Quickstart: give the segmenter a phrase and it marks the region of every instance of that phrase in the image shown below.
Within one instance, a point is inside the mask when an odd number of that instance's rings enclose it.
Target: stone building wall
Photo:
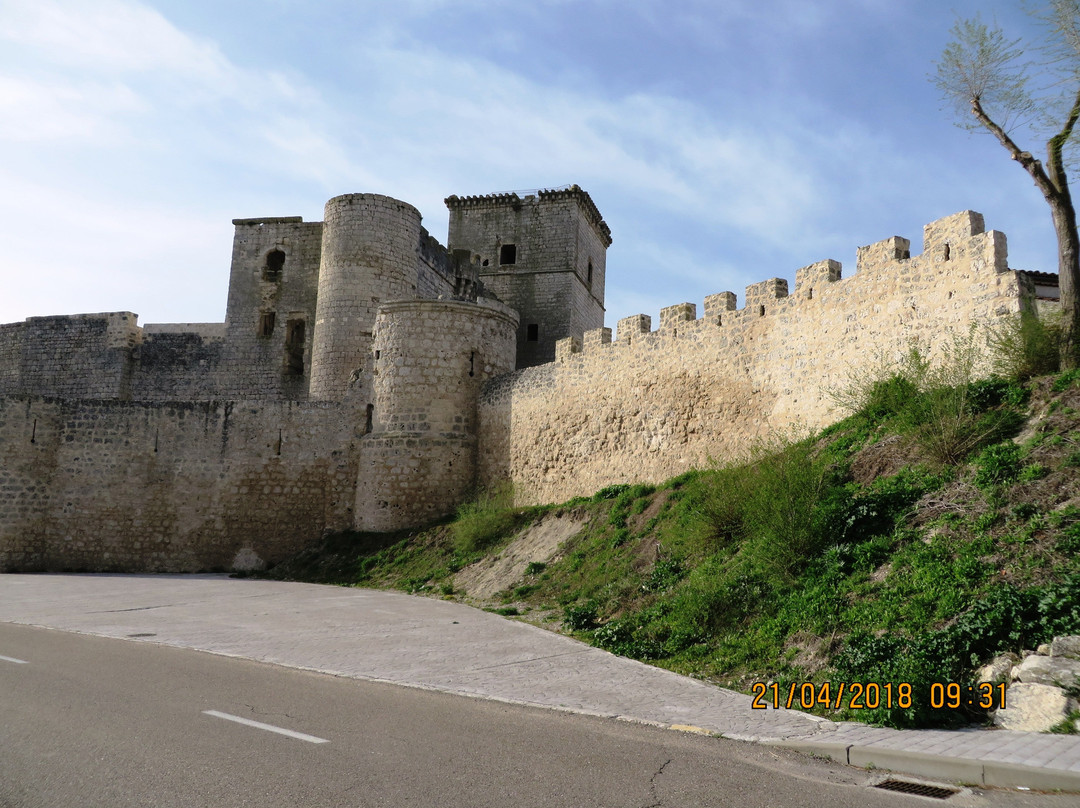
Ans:
[[[601,327],[604,319],[603,297],[607,249],[611,242],[610,232],[588,194],[576,186],[565,189],[530,193],[522,197],[516,193],[446,199],[450,211],[449,250],[466,250],[479,258],[479,275],[486,288],[521,315],[517,338],[517,367],[528,367],[554,360],[556,340],[569,336],[581,336],[584,330]]]
[[[132,403],[11,397],[0,398],[0,570],[186,571],[251,567],[279,561],[317,540],[324,529],[340,530],[350,528],[357,471],[353,413],[336,404],[276,402]]]
[[[141,339],[134,353],[130,400],[141,401],[164,400],[168,401],[203,400],[215,397],[218,392],[218,380],[224,364],[225,330],[224,324],[149,324],[141,328]]]
[[[303,400],[307,398],[323,233],[323,222],[302,222],[300,216],[234,220],[235,228],[222,358],[212,377],[212,396],[233,399],[278,399]]]
[[[24,323],[11,324],[0,330],[0,395],[16,393],[60,397],[123,398],[130,395],[132,370],[132,352],[140,339],[135,314],[128,312],[27,318]]]
[[[322,250],[322,265],[319,275],[309,396],[314,399],[339,400],[344,397],[355,374],[363,369],[363,362],[371,349],[371,337],[377,310],[383,302],[416,298],[417,293],[418,253],[422,233],[420,212],[407,203],[377,194],[348,194],[331,199],[326,203]]]
[[[927,225],[922,256],[910,257],[909,241],[896,237],[858,250],[856,275],[842,280],[840,264],[827,260],[798,270],[791,295],[783,278],[748,286],[743,309],[735,309],[735,295],[729,292],[706,297],[702,318],[691,303],[662,308],[658,330],[651,330],[651,318],[641,314],[621,320],[614,343],[609,328],[586,332],[583,344],[572,339],[560,343],[556,363],[518,371],[487,384],[480,402],[480,479],[489,485],[510,477],[522,502],[551,502],[591,493],[608,484],[631,481],[660,481],[697,465],[740,457],[757,438],[797,423],[820,428],[840,417],[826,391],[844,384],[853,369],[874,361],[877,354],[905,352],[913,339],[940,345],[951,329],[963,335],[972,321],[987,323],[1021,306],[1019,273],[1008,269],[1004,234],[983,231],[982,215],[966,212]]]
[[[7,324],[0,324],[0,395],[6,395],[20,392],[21,386],[21,358],[23,339],[26,326],[25,321]]]
[[[376,320],[371,381],[373,394],[369,418],[371,431],[361,440],[361,462],[356,497],[356,525],[359,529],[380,531],[420,525],[452,512],[476,487],[477,399],[483,383],[513,369],[517,315],[507,307],[492,300],[478,304],[453,301],[402,301],[383,305]]]

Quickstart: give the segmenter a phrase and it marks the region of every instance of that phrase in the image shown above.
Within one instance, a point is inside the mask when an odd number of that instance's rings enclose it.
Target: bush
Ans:
[[[1043,319],[1031,312],[1024,312],[1004,319],[990,329],[989,342],[993,355],[994,370],[1006,378],[1022,381],[1038,376],[1056,372],[1059,368],[1061,331],[1060,319]]]
[[[455,549],[460,553],[467,554],[481,551],[514,530],[519,524],[519,514],[512,508],[513,496],[511,487],[507,485],[480,493],[474,500],[458,507],[455,521],[450,526]]]
[[[564,610],[563,625],[571,631],[581,631],[594,629],[597,625],[597,607],[594,602],[567,606]]]
[[[1017,383],[997,377],[979,379],[993,363],[978,340],[978,333],[974,325],[964,334],[956,334],[940,348],[941,360],[934,365],[915,343],[904,356],[894,361],[879,360],[876,370],[855,375],[843,391],[832,394],[835,400],[860,412],[873,423],[887,422],[899,433],[912,435],[925,454],[941,464],[952,465],[962,461],[979,448],[1007,437],[1018,428],[1021,418],[1014,408],[1026,402],[1027,393]]]
[[[984,489],[1014,481],[1019,477],[1021,470],[1021,452],[1020,447],[1010,441],[986,447],[975,461],[976,473],[974,482],[977,487]]]
[[[971,683],[973,668],[1000,653],[1034,647],[1056,635],[1080,631],[1080,576],[1073,576],[1062,581],[1026,590],[1005,586],[993,590],[956,619],[951,625],[910,638],[891,635],[878,636],[852,634],[834,663],[839,678],[845,681],[911,683],[913,697],[911,707],[903,709],[894,702],[891,710],[883,704],[878,709],[859,713],[857,719],[897,727],[947,726],[985,717],[977,708],[967,710],[933,709],[930,702],[930,686],[936,682],[958,682],[963,687]]]
[[[1073,383],[1080,379],[1080,368],[1076,368],[1065,372],[1059,375],[1054,381],[1051,386],[1052,392],[1063,392],[1073,385]]]
[[[830,488],[839,483],[838,469],[817,453],[808,441],[793,443],[781,440],[779,444],[759,449],[757,462],[748,468],[741,518],[744,541],[743,550],[758,569],[784,580],[789,580],[792,571],[802,566],[832,541],[832,537],[822,528],[817,507]]]

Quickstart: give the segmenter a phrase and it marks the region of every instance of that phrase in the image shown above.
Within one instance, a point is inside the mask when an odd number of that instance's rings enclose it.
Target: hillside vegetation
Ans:
[[[460,600],[568,633],[613,652],[748,692],[755,681],[911,683],[912,704],[828,715],[901,727],[947,726],[986,719],[975,711],[931,709],[929,691],[933,682],[971,682],[975,668],[1001,652],[1030,649],[1056,635],[1080,631],[1080,373],[1038,375],[1042,330],[1032,335],[1019,322],[1012,333],[998,336],[999,376],[974,380],[980,360],[972,334],[955,342],[935,369],[915,349],[900,363],[876,369],[836,395],[854,414],[817,435],[781,435],[733,465],[692,471],[658,485],[619,485],[558,505],[514,509],[508,491],[490,493],[459,509],[456,519],[426,530],[392,535],[338,534],[267,573],[272,577],[404,590]],[[503,580],[479,601],[461,584],[470,570],[494,566],[500,557]],[[560,546],[520,551],[533,532],[556,519],[575,528]]]

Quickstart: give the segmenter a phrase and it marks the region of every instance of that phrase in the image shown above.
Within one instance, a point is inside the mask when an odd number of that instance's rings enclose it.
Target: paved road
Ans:
[[[825,721],[793,711],[751,710],[750,698],[610,654],[530,626],[456,604],[386,592],[208,576],[0,575],[0,622],[20,623],[207,651],[293,667],[507,702],[678,727],[695,727],[730,738],[785,744],[847,762],[983,784],[1080,791],[1080,737],[1003,732],[900,732]]]
[[[651,727],[338,677],[167,647],[0,623],[0,771],[0,806],[7,808],[121,808],[152,805],[164,808],[255,806],[409,806],[531,808],[542,806],[657,808],[665,806],[892,808],[911,804],[911,798],[870,788],[865,772],[802,757],[793,752]],[[1074,807],[1075,797],[1042,798],[1002,792],[969,792],[950,799],[949,805]]]

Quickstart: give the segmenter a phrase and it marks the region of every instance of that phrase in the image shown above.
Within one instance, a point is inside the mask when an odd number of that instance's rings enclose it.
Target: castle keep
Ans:
[[[420,525],[449,513],[476,488],[510,479],[521,501],[557,501],[616,482],[660,480],[712,458],[732,457],[769,430],[799,422],[818,428],[836,419],[825,393],[866,359],[1018,311],[1051,292],[1052,277],[1009,270],[1004,234],[984,231],[981,215],[969,211],[926,225],[921,256],[898,236],[858,250],[856,273],[844,279],[839,263],[825,260],[796,271],[793,290],[779,277],[749,286],[740,309],[732,291],[709,296],[700,317],[693,302],[662,308],[657,330],[645,314],[620,320],[615,335],[603,325],[606,254],[612,235],[588,194],[573,186],[549,191],[447,199],[451,225],[446,248],[424,231],[418,210],[403,202],[375,194],[349,194],[329,200],[322,223],[293,218],[237,219],[225,323],[139,326],[131,312],[33,318],[0,327],[0,571],[46,569],[149,571],[253,568],[278,562],[332,530],[385,531]]]

